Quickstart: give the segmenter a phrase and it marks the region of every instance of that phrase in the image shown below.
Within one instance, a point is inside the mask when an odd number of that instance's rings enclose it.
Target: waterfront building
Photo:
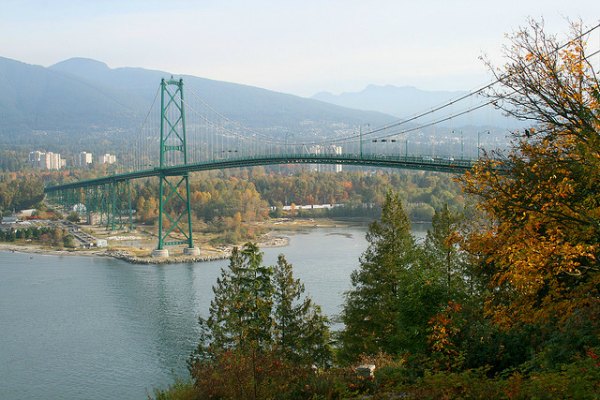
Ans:
[[[17,216],[13,215],[9,215],[11,216],[5,216],[1,218],[1,224],[9,225],[10,224],[15,224],[19,221],[18,220]]]

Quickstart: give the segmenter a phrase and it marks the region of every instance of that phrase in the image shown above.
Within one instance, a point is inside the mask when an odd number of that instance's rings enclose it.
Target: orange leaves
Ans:
[[[432,355],[432,359],[436,368],[439,369],[449,370],[455,367],[460,367],[462,358],[455,342],[457,337],[461,330],[461,325],[465,322],[460,314],[462,308],[461,304],[450,300],[443,311],[431,318],[429,322],[430,332],[427,338]]]
[[[564,129],[548,124],[543,131],[536,132],[536,138],[522,139],[510,153],[504,165],[510,167],[502,171],[494,170],[492,161],[484,160],[462,178],[464,190],[479,197],[479,208],[485,211],[491,222],[489,227],[465,237],[464,247],[479,259],[483,268],[492,272],[489,284],[490,296],[487,302],[487,310],[499,324],[530,323],[547,321],[558,316],[565,318],[590,303],[590,298],[598,302],[598,287],[591,283],[600,281],[598,262],[600,258],[600,192],[598,188],[600,143],[598,131],[590,132],[587,126],[572,130]],[[576,96],[572,101],[579,102]]]

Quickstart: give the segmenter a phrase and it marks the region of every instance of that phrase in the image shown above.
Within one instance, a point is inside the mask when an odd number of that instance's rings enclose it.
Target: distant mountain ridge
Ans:
[[[369,85],[360,92],[347,92],[337,95],[327,92],[322,92],[315,94],[311,98],[340,106],[361,110],[376,111],[392,115],[400,119],[407,119],[417,114],[421,114],[457,99],[469,93],[465,91],[429,91],[421,90],[411,86],[404,86],[400,87],[391,85],[380,86],[376,85]],[[458,127],[465,126],[496,127],[510,129],[522,126],[518,121],[506,118],[501,111],[495,109],[491,106],[487,106],[441,124],[441,126],[447,126]],[[482,97],[472,96],[467,99],[450,106],[431,116],[430,120],[441,119],[452,114],[456,114],[485,102]]]
[[[121,131],[126,134],[134,131],[141,118],[145,115],[157,91],[160,79],[172,76],[170,72],[150,70],[139,68],[110,68],[104,63],[92,59],[74,58],[60,62],[47,68],[0,57],[0,141],[6,143],[39,143],[43,139],[49,143],[57,140],[80,141],[88,137],[97,137],[94,132]],[[202,95],[203,100],[220,113],[245,126],[256,128],[269,128],[274,135],[278,135],[278,130],[297,129],[308,121],[319,123],[323,128],[342,123],[352,127],[367,123],[378,125],[388,123],[394,120],[392,116],[377,112],[358,111],[318,101],[250,86],[183,75],[183,80],[186,88]]]
[[[345,92],[337,95],[327,92],[321,92],[316,94],[311,98],[345,107],[364,110],[369,110],[383,112],[401,118],[421,112],[427,109],[444,103],[463,95],[467,93],[466,91],[424,91],[411,86],[405,86],[399,87],[391,85],[378,86],[373,84],[368,86],[360,92]]]
[[[22,151],[45,150],[73,155],[84,150],[95,153],[110,152],[129,152],[133,143],[132,138],[137,134],[159,88],[160,79],[172,76],[169,72],[128,67],[124,68],[111,68],[104,63],[92,59],[74,58],[60,62],[47,68],[0,57],[0,146],[6,149],[19,147]],[[461,96],[467,92],[424,91],[413,87],[377,86],[372,84],[360,92],[337,95],[321,93],[310,99],[251,86],[184,75],[174,75],[183,78],[186,93],[197,93],[212,109],[243,126],[274,138],[292,135],[295,141],[318,141],[323,138],[350,134],[358,131],[359,126],[379,127],[427,110]],[[417,120],[385,135],[402,135],[402,129],[412,128],[410,135],[411,151],[416,151],[436,143],[452,144],[456,147],[464,143],[467,148],[474,149],[482,132],[494,132],[488,137],[484,136],[484,142],[504,143],[507,121],[497,110],[480,110],[442,124],[414,130],[418,123],[422,124],[464,109],[470,106],[467,102],[459,107],[450,107],[441,113]],[[452,153],[459,154],[455,148]]]

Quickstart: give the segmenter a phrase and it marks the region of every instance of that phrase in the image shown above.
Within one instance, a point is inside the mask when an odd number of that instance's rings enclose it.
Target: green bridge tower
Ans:
[[[168,167],[187,164],[186,126],[185,121],[183,86],[183,79],[176,80],[172,78],[169,80],[161,79],[161,113],[160,136],[159,208],[158,225],[158,247],[151,253],[155,257],[169,257],[169,251],[164,247],[169,246],[186,244],[183,254],[194,256],[200,253],[199,248],[194,246],[192,231],[189,179],[189,173],[185,172],[180,175],[169,175],[163,170]]]

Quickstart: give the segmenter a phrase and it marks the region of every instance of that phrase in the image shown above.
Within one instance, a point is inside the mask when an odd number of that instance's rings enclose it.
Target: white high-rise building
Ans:
[[[48,152],[34,151],[29,153],[29,161],[32,166],[36,168],[54,170],[59,170],[64,166],[65,162],[58,153]]]
[[[93,163],[93,158],[92,153],[90,153],[83,151],[78,154],[75,159],[75,166],[86,167]]]
[[[327,146],[317,145],[312,145],[308,150],[310,154],[321,155],[341,155],[343,150],[341,146],[331,145]],[[311,166],[311,171],[326,172],[342,172],[342,165],[337,164],[331,165],[319,164]]]
[[[62,162],[61,155],[60,154],[51,152],[47,152],[45,155],[45,168],[51,170],[60,170],[63,164]]]
[[[116,156],[111,154],[107,154],[109,153],[102,155],[100,158],[100,162],[103,164],[114,164],[116,161]]]

